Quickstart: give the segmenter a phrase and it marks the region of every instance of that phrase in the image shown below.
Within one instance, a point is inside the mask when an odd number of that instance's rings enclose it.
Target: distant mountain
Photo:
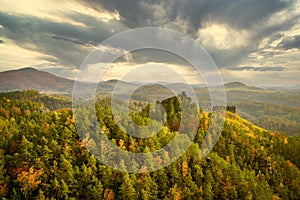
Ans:
[[[32,89],[37,90],[43,92],[60,92],[71,93],[73,88],[74,80],[72,80],[60,77],[57,76],[48,72],[38,70],[34,68],[29,67],[27,68],[22,68],[22,69],[0,72],[0,81],[1,83],[0,87],[0,91],[8,91],[21,90]],[[104,82],[100,82],[98,85],[98,92],[101,94],[113,91],[114,87],[118,82],[119,89],[126,91],[131,88],[143,84],[136,83],[132,83],[116,80],[109,80]],[[169,83],[167,86],[179,92],[190,89],[189,85],[182,83]],[[251,86],[247,86],[240,82],[233,82],[225,84],[226,89],[239,88],[252,88]],[[192,85],[193,88],[200,88],[206,86],[200,85]],[[92,85],[93,83],[87,83],[88,85]],[[157,85],[156,83],[152,85]]]
[[[227,83],[224,85],[226,88],[241,87],[247,87],[247,85],[241,82],[231,82]]]
[[[19,90],[32,89],[37,90],[43,92],[51,92],[49,91],[58,92],[71,92],[72,90],[74,81],[72,80],[56,76],[50,73],[32,68],[22,68],[22,69],[6,71],[4,72],[0,72],[0,91],[10,91]]]
[[[0,72],[0,92],[13,91],[27,90],[29,89],[47,93],[66,93],[71,94],[73,90],[74,80],[63,78],[47,72],[28,67],[29,68],[22,68],[22,69]],[[114,89],[116,84],[118,83],[118,89],[127,92],[131,88],[136,87],[136,84],[117,80],[110,80],[98,83],[97,94],[104,94],[111,93]],[[94,87],[96,83],[81,83],[80,86],[83,87],[83,90],[89,90],[93,91]]]
[[[234,90],[249,91],[257,91],[262,90],[264,89],[259,87],[253,86],[249,86],[241,82],[231,82],[224,84],[224,88],[225,86],[226,90]]]
[[[300,131],[299,120],[300,96],[300,90],[291,90],[263,89],[258,87],[250,86],[240,82],[231,82],[225,84],[227,101],[228,105],[235,105],[239,114],[246,119],[262,127],[275,131],[284,132],[291,135],[299,135]],[[40,91],[42,93],[63,93],[72,95],[74,80],[72,80],[56,76],[50,73],[31,68],[23,68],[23,69],[0,72],[0,92],[31,89]],[[97,84],[97,95],[105,95],[114,93],[117,97],[126,98],[130,95],[133,99],[141,101],[157,100],[166,98],[170,96],[179,94],[184,91],[188,96],[192,96],[190,86],[184,83],[167,83],[143,85],[145,83],[135,83],[116,80],[108,80]],[[200,85],[191,85],[198,98],[199,106],[203,108],[210,108],[210,95],[207,87]],[[79,91],[83,93],[77,96],[85,98],[87,93],[94,94],[95,83],[84,83],[80,84]],[[161,87],[161,84],[166,85]]]

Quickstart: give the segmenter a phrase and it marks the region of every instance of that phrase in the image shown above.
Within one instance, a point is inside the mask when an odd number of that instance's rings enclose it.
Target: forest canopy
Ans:
[[[64,97],[51,97],[40,94],[36,91],[25,91],[21,92],[0,93],[0,198],[5,199],[300,199],[300,161],[299,157],[300,149],[300,138],[271,132],[256,126],[238,116],[233,107],[228,111],[222,134],[212,152],[205,158],[199,158],[200,147],[207,132],[210,117],[210,113],[200,111],[197,119],[199,123],[196,136],[188,150],[176,161],[164,168],[153,172],[142,171],[137,174],[121,172],[102,164],[86,149],[86,145],[93,145],[93,139],[80,140],[74,122],[76,118],[70,108],[70,101]],[[176,134],[176,124],[180,114],[176,109],[177,102],[174,98],[165,110],[177,111],[168,117],[164,128],[153,137],[142,139],[133,137],[119,129],[116,125],[109,109],[109,99],[102,99],[97,102],[95,107],[101,128],[112,143],[125,150],[133,152],[144,152],[155,151],[169,142]],[[132,112],[130,117],[145,125],[149,119],[149,111],[153,105],[136,102],[138,112]],[[170,155],[165,154],[165,158],[155,157],[156,162],[161,162]],[[162,119],[157,115],[157,122]]]

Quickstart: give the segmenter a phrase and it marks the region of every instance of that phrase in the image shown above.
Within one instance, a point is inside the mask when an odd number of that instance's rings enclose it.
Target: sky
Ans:
[[[300,0],[153,0],[76,0],[72,1],[62,0],[49,0],[45,1],[35,0],[0,0],[0,71],[31,67],[50,72],[63,77],[74,79],[83,61],[96,46],[115,34],[131,29],[145,27],[159,27],[171,29],[187,35],[204,47],[218,67],[224,82],[241,81],[249,85],[266,86],[285,86],[300,85]],[[138,82],[149,79],[149,81],[172,81],[172,74],[181,74],[195,83],[202,83],[201,78],[193,77],[193,72],[189,64],[177,56],[164,52],[146,50],[138,52],[124,52],[124,56],[113,63],[109,69],[102,78],[106,80],[125,77],[124,80]],[[90,67],[85,80],[96,81],[100,77],[95,77],[95,70],[108,64],[104,62]],[[112,53],[120,49],[104,49]],[[128,75],[128,73],[136,68],[140,69]]]

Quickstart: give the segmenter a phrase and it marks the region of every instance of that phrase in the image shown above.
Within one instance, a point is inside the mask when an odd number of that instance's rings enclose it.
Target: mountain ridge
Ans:
[[[41,91],[45,91],[66,92],[71,91],[74,81],[69,79],[63,78],[50,73],[49,72],[41,71],[31,67],[21,68],[21,69],[5,71],[0,73],[0,80],[1,84],[0,87],[0,91],[9,91],[20,90],[33,89]]]
[[[0,80],[1,84],[0,87],[0,91],[12,91],[19,90],[34,89],[47,92],[49,91],[66,92],[70,92],[71,94],[73,88],[74,80],[58,76],[49,72],[44,71],[31,67],[26,67],[24,68],[17,69],[0,72]],[[248,87],[252,87],[240,82],[230,82],[223,85],[227,88]],[[133,82],[128,82],[120,80],[112,79],[104,82],[111,86],[115,84],[119,81],[124,82],[124,84],[132,85],[144,85]],[[180,88],[185,88],[190,87],[189,85],[182,83],[167,83]],[[191,85],[197,88],[205,87],[205,85],[198,85]],[[85,83],[88,84],[94,84],[92,83]]]

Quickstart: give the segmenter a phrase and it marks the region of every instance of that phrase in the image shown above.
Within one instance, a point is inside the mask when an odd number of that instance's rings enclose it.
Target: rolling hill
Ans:
[[[0,87],[0,91],[8,91],[19,90],[32,89],[37,90],[43,92],[68,92],[72,91],[73,81],[71,80],[59,77],[47,72],[38,70],[33,68],[22,68],[22,69],[0,72],[0,80],[1,84]]]
[[[231,82],[225,84],[227,100],[228,104],[236,106],[239,114],[246,119],[266,129],[286,133],[290,135],[300,135],[300,130],[299,122],[300,96],[299,91],[295,90],[264,89],[259,87],[249,86],[240,82]],[[0,72],[0,92],[34,89],[47,94],[63,94],[71,95],[73,88],[74,81],[53,75],[53,74],[32,68],[23,68],[23,69]],[[98,83],[97,92],[98,95],[103,95],[110,94],[115,90],[115,95],[122,97],[132,92],[132,88],[137,88],[132,94],[132,98],[141,101],[146,101],[161,98],[170,95],[170,89],[179,94],[183,91],[188,91],[191,87],[183,83],[164,83],[168,88],[155,84],[143,86],[141,83],[134,83],[115,80],[111,80]],[[210,108],[210,96],[207,88],[201,85],[192,85],[198,97],[200,107],[205,108]],[[94,91],[91,83],[80,84],[83,92]],[[116,83],[118,87],[115,89]]]
[[[74,80],[63,78],[50,73],[32,68],[23,68],[22,69],[0,72],[0,92],[14,91],[27,90],[37,90],[43,93],[62,93],[71,94],[73,90]],[[100,82],[98,85],[97,92],[100,94],[105,94],[111,92],[114,88],[117,82],[125,91],[129,88],[135,86],[135,84],[122,81],[120,82],[117,80],[108,80],[110,81]],[[93,89],[94,83],[81,82],[80,86],[84,87],[85,90]]]

